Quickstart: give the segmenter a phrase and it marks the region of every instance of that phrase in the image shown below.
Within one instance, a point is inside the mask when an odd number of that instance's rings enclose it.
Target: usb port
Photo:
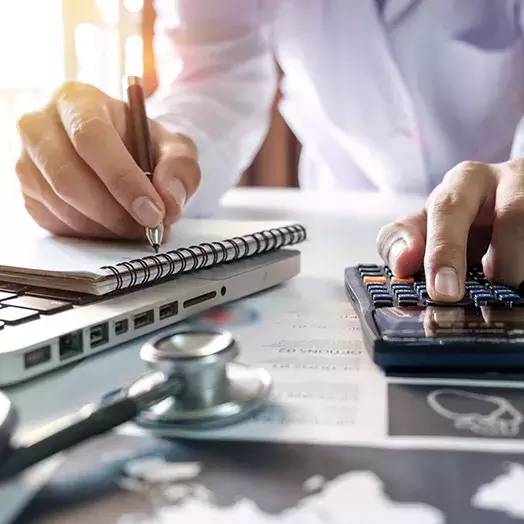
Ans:
[[[166,304],[160,307],[159,310],[159,319],[162,320],[177,315],[178,311],[178,302],[171,302],[173,303]]]
[[[121,335],[127,332],[128,330],[128,321],[127,319],[123,319],[118,321],[117,322],[116,320],[114,330],[115,328],[115,335]]]
[[[48,345],[30,351],[24,354],[24,364],[26,370],[30,368],[51,360],[51,347]]]
[[[139,314],[134,317],[134,328],[137,329],[141,328],[154,322],[154,312],[153,310],[149,310],[147,311]]]
[[[81,330],[64,335],[59,338],[59,352],[60,360],[65,360],[71,358],[80,354],[83,352],[83,346],[82,331]]]
[[[90,347],[93,348],[97,347],[108,342],[109,338],[108,327],[107,323],[106,323],[91,327],[90,332]]]

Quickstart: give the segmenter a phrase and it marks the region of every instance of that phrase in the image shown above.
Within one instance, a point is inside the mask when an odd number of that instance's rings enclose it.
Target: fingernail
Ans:
[[[182,182],[177,178],[172,178],[168,184],[168,191],[173,198],[179,206],[181,208],[183,208],[185,204],[187,195],[186,190]]]
[[[439,269],[435,277],[435,290],[439,295],[454,298],[458,297],[459,293],[459,284],[458,277],[456,272],[453,268],[449,267],[444,267]]]
[[[162,211],[154,204],[154,202],[147,197],[139,197],[133,202],[132,207],[134,213],[142,225],[146,227],[155,227],[162,221],[163,217]]]
[[[397,239],[393,244],[389,250],[388,255],[388,261],[389,265],[392,265],[392,262],[399,258],[399,257],[405,250],[408,247],[406,242],[402,239]]]

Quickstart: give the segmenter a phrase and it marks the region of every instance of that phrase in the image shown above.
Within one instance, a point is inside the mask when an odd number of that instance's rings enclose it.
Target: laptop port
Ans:
[[[46,362],[51,360],[51,346],[47,345],[47,346],[40,347],[30,351],[24,354],[24,364],[26,370],[37,365],[42,364]]]
[[[121,319],[123,320],[116,321],[114,327],[115,331],[115,335],[121,335],[127,332],[128,330],[128,320],[126,319]]]
[[[83,352],[83,344],[82,331],[81,330],[64,335],[59,338],[59,352],[60,360],[65,360],[71,358],[80,354]]]
[[[171,302],[173,303],[166,304],[160,307],[159,310],[159,319],[162,320],[177,315],[178,311],[178,302]]]
[[[97,347],[108,342],[109,340],[108,326],[106,322],[105,324],[101,324],[90,328],[90,347],[93,348]]]
[[[134,328],[137,329],[141,328],[154,322],[154,311],[152,310],[148,310],[148,311],[138,314],[134,317]]]

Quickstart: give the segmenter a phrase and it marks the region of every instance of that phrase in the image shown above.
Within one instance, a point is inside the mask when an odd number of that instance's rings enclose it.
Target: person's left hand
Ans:
[[[397,276],[409,276],[424,268],[426,276],[427,290],[433,300],[452,302],[460,300],[464,294],[467,263],[481,263],[486,277],[492,281],[512,286],[519,286],[524,280],[524,160],[512,160],[501,164],[487,164],[476,162],[465,162],[458,165],[446,174],[442,182],[432,191],[423,209],[415,214],[389,224],[380,230],[377,240],[378,251],[385,262]]]

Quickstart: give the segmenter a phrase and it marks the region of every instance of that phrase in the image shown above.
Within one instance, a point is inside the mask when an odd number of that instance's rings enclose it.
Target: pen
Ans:
[[[145,101],[141,78],[136,76],[127,76],[127,92],[130,117],[130,121],[136,158],[135,159],[139,166],[152,183],[153,163],[151,149],[149,126],[146,114]],[[162,240],[164,231],[162,222],[155,228],[146,228],[146,236],[154,250],[158,253]]]

